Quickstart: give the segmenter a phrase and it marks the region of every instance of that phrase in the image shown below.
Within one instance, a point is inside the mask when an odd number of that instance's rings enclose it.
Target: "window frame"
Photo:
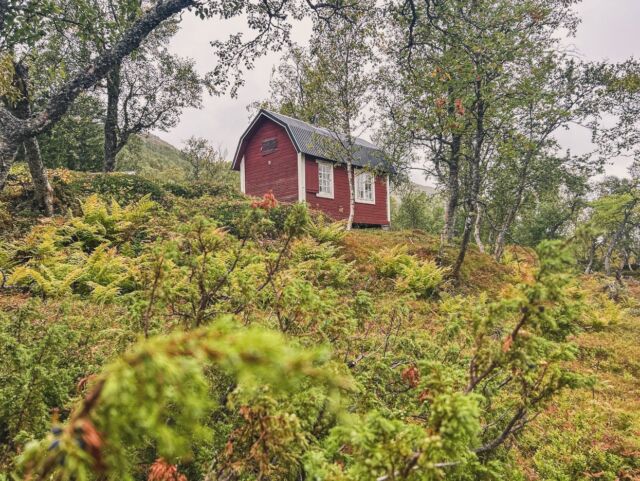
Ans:
[[[276,137],[270,137],[268,138],[262,139],[261,144],[261,151],[260,149],[262,156],[267,155],[277,151],[278,149],[278,138]],[[263,150],[264,146],[266,142],[274,142],[274,148],[269,150]]]
[[[356,203],[376,205],[375,190],[375,176],[372,172],[366,171],[361,171],[356,173],[355,178],[355,199]],[[369,177],[371,180],[371,199],[364,198],[359,195],[360,190],[359,185],[360,179],[365,177]]]
[[[333,199],[335,194],[335,188],[334,167],[331,162],[317,161],[318,167],[318,191],[316,195],[318,197],[324,198]],[[330,173],[330,193],[328,193],[321,191],[322,184],[320,178],[321,168],[328,168],[328,172]]]

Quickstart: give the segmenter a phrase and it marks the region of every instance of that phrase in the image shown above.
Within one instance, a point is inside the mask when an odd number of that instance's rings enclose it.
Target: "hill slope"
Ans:
[[[142,176],[149,178],[161,180],[171,179],[180,181],[184,179],[189,171],[189,166],[182,156],[180,150],[154,134],[145,134],[135,137],[121,154],[118,159],[120,171],[133,171]]]
[[[76,473],[146,478],[149,472],[181,472],[190,479],[202,479],[214,470],[218,479],[320,479],[326,481],[472,479],[548,480],[633,479],[640,475],[638,448],[640,368],[637,349],[640,333],[640,285],[630,281],[624,296],[610,300],[604,279],[571,275],[570,254],[552,243],[541,247],[540,256],[529,250],[513,249],[506,265],[472,249],[460,282],[447,278],[453,252],[447,252],[441,266],[435,262],[438,240],[420,231],[356,231],[349,233],[301,205],[280,206],[174,187],[170,190],[135,176],[91,176],[57,173],[62,199],[79,196],[64,216],[42,221],[0,244],[0,469],[31,478],[48,468],[61,476]],[[108,199],[92,193],[91,185]]]

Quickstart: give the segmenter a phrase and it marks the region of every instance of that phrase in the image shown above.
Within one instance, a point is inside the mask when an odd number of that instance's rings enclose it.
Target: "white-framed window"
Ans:
[[[334,179],[333,164],[326,162],[318,162],[318,177],[319,183],[318,196],[323,197],[334,198]]]
[[[356,202],[363,203],[375,204],[375,190],[374,175],[370,172],[361,172],[356,174],[355,183]]]

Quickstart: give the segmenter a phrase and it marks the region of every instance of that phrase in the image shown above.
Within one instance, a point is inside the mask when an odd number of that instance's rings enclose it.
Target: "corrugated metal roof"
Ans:
[[[281,114],[263,109],[262,108],[256,117],[242,137],[236,156],[238,156],[244,138],[260,116],[264,116],[283,126],[287,131],[298,151],[308,155],[332,161],[339,162],[335,155],[338,139],[334,133],[324,128]],[[386,162],[383,152],[373,144],[358,137],[355,141],[357,149],[354,153],[354,165],[362,167],[368,167],[385,171],[394,171]]]

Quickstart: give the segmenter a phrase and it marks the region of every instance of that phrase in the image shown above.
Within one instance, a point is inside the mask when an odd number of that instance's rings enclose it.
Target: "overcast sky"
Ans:
[[[236,99],[228,97],[205,97],[202,110],[191,109],[184,112],[178,126],[168,132],[158,132],[159,136],[176,146],[180,146],[191,135],[208,138],[213,144],[223,146],[232,155],[239,137],[249,123],[249,115],[246,107],[254,101],[265,99],[268,93],[268,84],[273,66],[279,62],[280,54],[271,54],[258,60],[255,69],[245,74],[246,85],[240,89]],[[567,45],[581,57],[588,60],[601,60],[620,61],[632,56],[640,57],[640,0],[585,0],[576,8],[582,20],[575,38],[567,39]],[[210,40],[226,38],[229,33],[247,29],[240,19],[224,22],[214,20],[202,21],[187,13],[183,18],[182,29],[173,40],[171,47],[175,53],[195,59],[198,68],[202,73],[211,70],[216,66],[216,58],[209,44]],[[564,146],[576,152],[582,152],[589,149],[589,134],[576,128],[558,136]],[[309,33],[307,23],[294,28],[294,39],[300,43],[305,43]],[[624,175],[627,162],[621,158],[606,169],[611,174]]]

